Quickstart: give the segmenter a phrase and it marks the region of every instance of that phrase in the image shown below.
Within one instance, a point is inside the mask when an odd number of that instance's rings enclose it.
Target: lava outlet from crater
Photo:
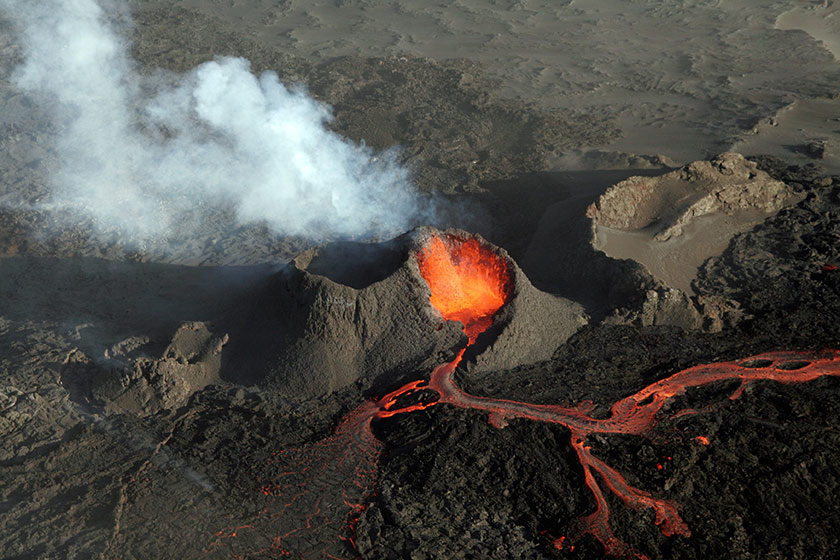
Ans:
[[[431,291],[430,302],[445,320],[460,321],[471,343],[492,324],[494,314],[504,305],[510,294],[511,282],[507,264],[488,247],[475,238],[463,240],[448,236],[445,241],[435,235],[416,256],[419,268]]]
[[[586,440],[593,434],[646,435],[659,421],[702,412],[691,408],[668,415],[662,412],[667,400],[691,388],[727,380],[741,382],[729,398],[738,399],[749,384],[759,380],[793,383],[807,382],[823,376],[840,376],[840,351],[767,353],[738,361],[701,365],[680,371],[612,404],[608,418],[594,418],[591,403],[568,407],[480,397],[463,392],[454,381],[454,374],[466,347],[450,362],[433,369],[429,380],[416,380],[378,399],[367,401],[346,416],[329,438],[303,447],[278,451],[264,470],[271,476],[258,475],[258,486],[268,502],[250,523],[217,532],[206,552],[226,548],[234,558],[253,558],[272,555],[332,558],[356,557],[355,526],[370,497],[375,493],[377,465],[382,446],[371,430],[373,421],[442,405],[485,411],[492,426],[500,428],[517,419],[559,424],[571,431],[571,444],[579,460],[585,482],[595,499],[594,511],[568,525],[563,534],[551,538],[557,549],[573,549],[573,543],[586,533],[602,542],[607,555],[644,557],[613,534],[605,488],[617,496],[631,509],[652,509],[655,523],[664,535],[690,537],[691,531],[679,514],[677,504],[630,485],[622,474],[594,455]],[[446,235],[433,237],[415,255],[419,268],[430,289],[430,302],[445,320],[461,321],[470,344],[492,324],[494,315],[503,307],[513,290],[509,269],[504,259],[477,239]],[[436,400],[406,398],[422,390],[438,394]],[[709,445],[708,437],[698,436],[697,443]],[[253,532],[246,546],[239,538]]]

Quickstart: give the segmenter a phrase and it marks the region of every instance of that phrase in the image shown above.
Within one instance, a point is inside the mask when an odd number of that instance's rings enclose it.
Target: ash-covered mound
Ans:
[[[765,172],[758,169],[756,164],[735,153],[723,153],[709,161],[696,161],[676,171],[657,177],[632,177],[613,186],[589,210],[589,215],[597,225],[625,231],[639,230],[651,227],[656,229],[654,240],[663,241],[679,236],[693,219],[716,212],[732,214],[738,211],[755,209],[773,213],[790,202],[793,192],[787,185],[773,179]]]
[[[773,177],[738,153],[722,153],[708,161],[697,161],[678,169],[656,177],[631,177],[613,185],[588,207],[586,212],[591,230],[589,244],[594,250],[614,259],[641,265],[639,272],[646,277],[640,284],[642,297],[629,306],[624,302],[605,319],[611,323],[647,325],[670,325],[692,330],[718,331],[746,318],[740,302],[696,286],[698,271],[708,259],[721,256],[736,235],[749,231],[769,217],[801,201],[804,196],[797,189]]]
[[[669,287],[691,294],[698,267],[709,257],[721,254],[735,234],[747,231],[771,215],[801,199],[789,185],[774,179],[740,154],[722,153],[709,161],[697,161],[669,173],[656,177],[631,177],[612,186],[586,211],[592,222],[593,245],[613,258],[629,258],[641,263],[655,278]]]
[[[182,324],[159,357],[153,357],[154,342],[147,336],[135,336],[127,338],[105,350],[103,356],[94,359],[76,348],[66,358],[61,371],[62,382],[75,402],[105,413],[128,413],[144,416],[155,414],[163,410],[174,410],[187,404],[194,393],[212,384],[218,384],[222,350],[228,339],[226,335],[219,337],[213,335],[205,323],[196,321]]]
[[[460,230],[441,231],[423,226],[388,242],[376,244],[339,242],[302,252],[263,286],[252,303],[247,322],[241,324],[231,336],[233,351],[228,362],[257,377],[259,382],[280,397],[293,400],[320,397],[358,382],[364,389],[376,392],[396,385],[448,359],[468,342],[461,321],[445,320],[430,302],[431,291],[418,263],[418,256],[434,241],[452,249],[467,243],[480,248],[480,262],[490,268],[501,265],[507,277],[504,306],[492,317],[493,325],[479,336],[467,359],[474,371],[487,371],[548,359],[560,344],[587,322],[581,305],[538,291],[505,251],[492,245],[479,236]],[[446,257],[456,264],[460,258],[455,251]]]

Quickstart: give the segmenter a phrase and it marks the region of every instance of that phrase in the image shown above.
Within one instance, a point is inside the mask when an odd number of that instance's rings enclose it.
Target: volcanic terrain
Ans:
[[[840,546],[840,143],[839,9],[831,2],[457,1],[443,6],[420,2],[116,0],[0,0],[0,559],[510,558],[829,559]]]

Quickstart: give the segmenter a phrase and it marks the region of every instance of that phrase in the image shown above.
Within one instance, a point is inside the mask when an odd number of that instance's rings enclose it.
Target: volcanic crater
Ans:
[[[398,385],[417,371],[427,370],[452,356],[469,341],[473,343],[466,357],[469,371],[476,374],[549,359],[554,350],[588,321],[581,305],[536,289],[507,253],[476,234],[454,229],[441,231],[424,226],[383,243],[334,243],[302,252],[251,296],[247,323],[234,326],[232,333],[248,330],[249,336],[232,337],[249,341],[244,347],[232,343],[230,360],[257,377],[264,386],[290,400],[320,397],[355,383],[373,392]],[[490,299],[499,306],[477,319],[445,296],[433,296],[429,285],[465,297],[480,307],[483,293],[473,293],[474,278],[461,278],[454,272],[464,266],[480,279],[495,274],[498,291]]]

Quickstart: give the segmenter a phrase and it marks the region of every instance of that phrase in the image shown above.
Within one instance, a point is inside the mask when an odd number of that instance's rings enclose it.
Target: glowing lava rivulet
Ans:
[[[678,512],[677,504],[630,485],[622,475],[593,454],[586,439],[593,434],[646,434],[663,418],[662,409],[667,400],[691,388],[729,379],[740,383],[729,399],[738,399],[750,383],[763,379],[784,383],[803,383],[824,376],[840,376],[840,351],[832,350],[814,353],[780,352],[762,354],[744,360],[701,365],[680,371],[612,404],[608,418],[594,418],[591,405],[567,407],[480,397],[463,392],[454,381],[454,373],[464,354],[463,348],[453,361],[434,368],[428,381],[418,379],[380,398],[366,402],[345,417],[331,437],[310,446],[275,453],[279,474],[260,481],[262,493],[276,500],[256,517],[259,522],[219,532],[210,548],[229,546],[241,531],[269,523],[262,530],[271,530],[270,524],[291,517],[295,526],[268,540],[263,548],[234,555],[238,558],[255,557],[270,553],[308,557],[341,557],[355,554],[354,530],[356,522],[375,486],[377,463],[382,445],[371,432],[372,421],[444,404],[460,408],[487,411],[491,425],[501,429],[514,419],[525,419],[562,425],[571,431],[571,443],[583,470],[584,479],[596,502],[595,511],[576,521],[564,534],[553,539],[554,547],[564,548],[586,533],[602,542],[608,555],[642,557],[613,534],[603,485],[633,509],[649,508],[654,511],[655,522],[665,536],[691,536],[691,531]],[[475,238],[434,237],[415,255],[421,274],[431,290],[430,301],[444,319],[462,322],[470,344],[492,324],[494,316],[511,294],[511,277],[506,260]],[[433,391],[439,398],[400,407],[401,399],[419,391]],[[340,492],[340,506],[325,507],[325,492]],[[700,412],[685,409],[669,418]],[[709,440],[700,435],[697,441],[706,446]]]

